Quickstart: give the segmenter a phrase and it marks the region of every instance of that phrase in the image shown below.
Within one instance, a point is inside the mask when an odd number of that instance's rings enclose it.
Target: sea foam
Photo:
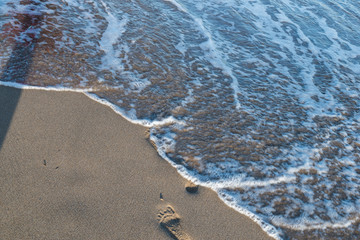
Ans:
[[[243,1],[215,0],[194,2],[186,0],[135,1],[93,0],[89,1],[61,0],[61,5],[52,0],[38,9],[45,16],[30,74],[23,85],[5,82],[0,84],[14,87],[83,92],[92,99],[107,105],[130,121],[151,128],[151,140],[156,143],[159,154],[168,161],[186,178],[196,183],[214,189],[225,203],[256,221],[270,235],[278,239],[304,234],[320,239],[330,234],[351,235],[358,227],[360,153],[359,102],[360,40],[355,28],[360,22],[357,17],[360,13],[359,6],[350,1],[344,1],[341,5],[331,0],[321,3],[314,1]],[[11,36],[2,37],[1,67],[4,67],[11,56]],[[18,1],[14,7],[6,3],[0,6],[1,13],[22,11]],[[0,19],[2,26],[13,21],[11,15]]]

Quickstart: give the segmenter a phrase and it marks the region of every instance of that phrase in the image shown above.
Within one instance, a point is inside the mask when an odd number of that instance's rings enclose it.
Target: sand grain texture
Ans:
[[[107,107],[91,100],[82,93],[39,91],[41,90],[19,90],[0,86],[0,136],[3,140],[0,149],[0,240],[20,240],[35,239],[39,240],[108,239],[170,239],[170,235],[163,230],[157,219],[160,204],[172,205],[181,218],[181,227],[193,239],[270,239],[259,227],[249,219],[224,205],[213,191],[200,187],[198,194],[188,194],[184,188],[186,181],[164,160],[159,157],[154,149],[145,138],[145,128],[128,122]],[[163,200],[159,198],[160,192]]]

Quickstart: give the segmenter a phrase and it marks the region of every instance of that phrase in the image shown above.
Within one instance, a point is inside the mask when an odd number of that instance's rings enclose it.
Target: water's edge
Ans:
[[[42,87],[26,85],[12,82],[8,82],[0,81],[0,86],[10,87],[18,89],[29,90],[56,91],[54,92],[71,92],[82,93],[91,99],[101,104],[111,108],[114,112],[133,124],[135,124],[150,128],[150,127],[159,126],[168,123],[175,122],[175,120],[171,118],[166,119],[162,121],[158,121],[152,122],[144,120],[134,120],[129,117],[125,113],[122,109],[106,100],[99,97],[94,94],[94,89],[79,89],[60,87]],[[182,177],[199,185],[210,189],[216,192],[219,198],[228,206],[238,212],[248,217],[256,223],[271,237],[277,240],[281,239],[280,234],[281,236],[280,230],[269,224],[265,222],[257,216],[249,211],[245,209],[238,206],[232,202],[228,200],[224,196],[219,193],[219,189],[215,188],[209,184],[203,182],[187,173],[186,167],[176,164],[167,157],[164,151],[161,151],[161,148],[156,148],[158,154],[164,159],[173,167],[177,170],[177,171]],[[150,139],[158,145],[157,139],[150,136]]]

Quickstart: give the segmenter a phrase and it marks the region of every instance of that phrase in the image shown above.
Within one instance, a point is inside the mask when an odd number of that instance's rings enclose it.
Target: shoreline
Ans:
[[[7,129],[1,128],[1,134],[6,135],[0,149],[1,168],[0,173],[5,182],[0,195],[0,200],[6,213],[0,223],[0,232],[4,235],[4,239],[27,239],[31,236],[37,236],[37,239],[54,239],[48,236],[58,236],[56,239],[96,239],[100,237],[106,239],[169,239],[169,235],[160,226],[164,225],[163,216],[169,213],[168,206],[176,212],[171,217],[177,218],[183,232],[192,239],[272,239],[255,222],[224,204],[214,191],[201,186],[198,193],[190,194],[185,191],[186,180],[168,162],[161,158],[145,137],[146,127],[131,123],[108,107],[74,91],[48,91],[19,89],[1,86],[0,91],[6,103],[0,107],[0,112],[10,118]],[[12,95],[18,95],[18,102],[10,104]],[[7,124],[0,122],[2,127]]]

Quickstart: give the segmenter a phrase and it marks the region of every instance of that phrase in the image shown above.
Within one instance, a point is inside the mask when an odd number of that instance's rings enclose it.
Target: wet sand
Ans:
[[[82,239],[171,239],[171,234],[181,239],[270,239],[257,224],[223,204],[214,191],[200,187],[196,194],[187,193],[185,189],[186,180],[182,178],[171,165],[158,156],[155,150],[146,139],[145,134],[146,128],[128,122],[109,108],[90,99],[82,93],[42,91],[38,90],[21,90],[0,86],[0,239],[5,240],[47,239],[51,240]]]

